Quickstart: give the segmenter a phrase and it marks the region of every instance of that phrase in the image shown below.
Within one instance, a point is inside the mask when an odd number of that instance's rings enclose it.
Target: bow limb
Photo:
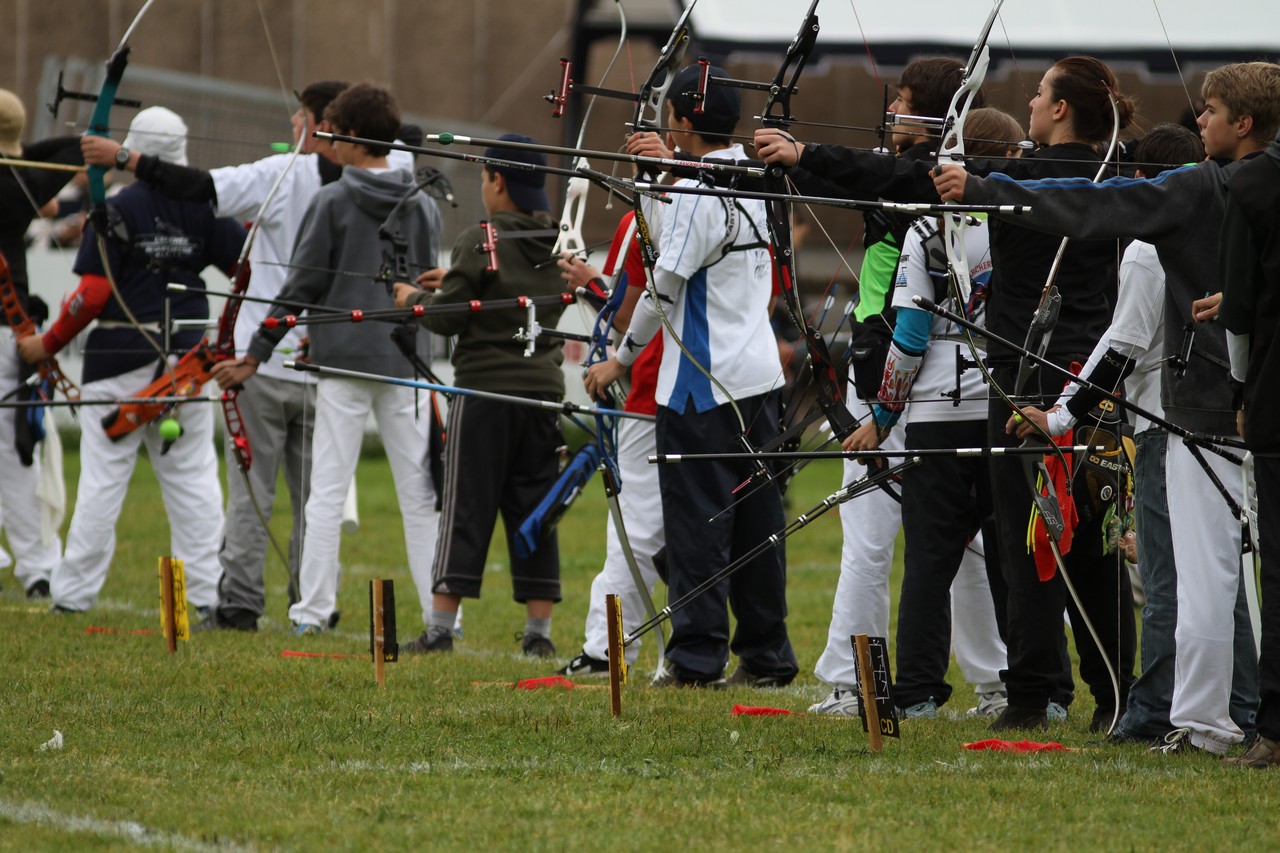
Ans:
[[[5,257],[0,252],[0,307],[16,341],[38,333],[37,328],[24,309]],[[80,390],[62,371],[56,359],[51,356],[35,365],[43,380],[51,384],[56,391],[61,392],[66,400],[76,402],[80,400]]]
[[[275,198],[302,150],[302,140],[298,139],[288,162],[268,191],[255,215],[231,274],[231,297],[226,300],[219,318],[217,338],[210,352],[215,362],[236,359],[234,332],[242,300],[235,297],[247,294],[251,278],[250,254],[257,235],[261,229],[265,212]],[[227,441],[246,492],[273,549],[290,579],[290,600],[297,599],[291,563],[285,550],[271,530],[269,517],[260,502],[249,475],[252,464],[252,449],[249,434],[244,424],[238,399],[242,387],[236,386],[222,389],[219,399],[227,435]],[[275,52],[263,9],[259,2],[258,9],[273,59]],[[276,70],[284,92],[288,91],[276,64]]]
[[[1044,520],[1050,548],[1057,568],[1105,665],[1114,694],[1113,715],[1107,729],[1109,735],[1119,722],[1122,700],[1118,672],[1080,598],[1067,570],[1058,542],[1063,526],[1061,507],[1043,462],[1029,457],[1023,460],[1024,475],[1032,489],[1033,500],[1036,510]],[[1037,353],[1042,356],[1047,349],[1061,300],[1055,282],[1069,239],[1063,236],[1051,267],[1042,294],[1041,304],[1050,303],[1051,321],[1045,324],[1042,335],[1036,346]],[[1108,94],[1113,114],[1113,129],[1108,149],[1092,182],[1097,184],[1104,175],[1117,147],[1120,124],[1118,105],[1114,95]],[[1019,364],[1015,393],[1021,393],[1025,382],[1029,381],[1033,368],[1027,368],[1028,360],[1024,355]],[[1066,474],[1066,489],[1070,496],[1073,471],[1063,451],[1049,438],[1050,444],[1061,460]],[[1037,487],[1033,469],[1046,485],[1044,496]],[[1031,344],[1030,335],[1034,334],[1036,324],[1033,320],[1027,344]],[[1038,308],[1036,314],[1040,316],[1042,311]],[[1056,527],[1058,536],[1052,534]],[[1113,395],[1119,387],[1112,389]]]
[[[698,1],[692,0],[677,21],[667,42],[660,51],[654,66],[638,94],[636,111],[631,124],[634,133],[661,127],[663,123],[663,109],[667,94],[687,50],[690,37],[688,21]]]
[[[1033,499],[1033,523],[1037,515],[1044,524],[1047,543],[1057,569],[1106,668],[1113,692],[1113,716],[1107,731],[1112,732],[1118,722],[1122,697],[1117,670],[1092,620],[1086,610],[1067,569],[1059,543],[1066,524],[1059,498],[1044,460],[1029,456],[1021,459],[1021,470]],[[1021,399],[1031,381],[1038,375],[1038,363],[1027,354],[1042,358],[1047,350],[1057,319],[1061,298],[1055,283],[1069,240],[1065,236],[1059,244],[1042,289],[1041,299],[1030,323],[1022,357],[1019,361],[1013,395]],[[1059,459],[1064,471],[1066,492],[1070,497],[1073,468],[1069,459],[1049,434],[1033,420],[1028,419],[1036,435]],[[1118,144],[1120,121],[1117,100],[1109,95],[1113,116],[1113,128],[1108,149],[1093,179],[1094,184],[1102,179]],[[990,385],[1010,406],[1016,418],[1020,407],[994,382]],[[1022,444],[1029,447],[1031,440],[1030,435]]]
[[[619,497],[623,486],[619,458],[619,416],[601,411],[595,413],[596,437],[601,453],[603,481],[615,532],[647,619],[654,619],[657,611],[629,540]],[[636,232],[634,217],[622,232],[609,282],[610,290],[609,296],[595,317],[584,368],[608,359],[609,334],[626,295],[627,288],[623,274]],[[655,638],[659,665],[665,657],[666,637],[660,628]],[[611,389],[602,397],[597,397],[597,402],[611,409],[616,408],[616,399]]]
[[[844,440],[858,425],[846,405],[845,392],[823,336],[805,317],[799,298],[792,230],[790,204],[784,197],[792,192],[782,165],[774,165],[765,171],[764,189],[779,196],[766,202],[766,221],[773,246],[783,299],[789,315],[806,343],[818,403],[837,440]],[[762,126],[785,129],[794,121],[790,101],[796,85],[817,41],[820,25],[816,11],[819,0],[813,0],[774,77],[761,116]]]
[[[553,255],[563,252],[584,253],[586,248],[582,229],[585,213],[585,205],[590,183],[585,177],[577,176],[567,179],[565,205],[559,221],[560,234],[553,249]],[[602,87],[625,46],[628,35],[628,22],[621,0],[614,0],[620,19],[620,37],[615,51],[605,69],[596,88]],[[593,94],[584,113],[574,148],[583,149],[589,120],[598,96]],[[590,164],[585,157],[579,157],[574,162],[575,171],[588,168]]]
[[[1044,521],[1054,562],[1106,667],[1114,695],[1112,730],[1118,717],[1121,698],[1118,676],[1100,637],[1085,609],[1067,570],[1057,540],[1065,529],[1060,504],[1043,460],[1028,456],[1021,459],[1021,469],[1031,494],[1035,510]],[[952,101],[943,125],[939,161],[964,167],[964,124],[974,97],[984,80],[989,61],[988,38],[1004,0],[996,0],[966,65],[963,81]],[[961,215],[946,215],[944,219],[947,257],[953,295],[962,306],[972,291],[965,239],[966,219]],[[1064,238],[1058,249],[1042,292],[1042,298],[1028,330],[1027,349],[1041,356],[1047,347],[1061,299],[1053,283],[1067,243]],[[1017,413],[1020,407],[993,378],[978,350],[970,332],[966,330],[965,336],[969,349],[992,390]],[[1019,366],[1013,395],[1021,395],[1033,375],[1034,363],[1024,357]],[[1058,455],[1069,479],[1072,468],[1066,456],[1050,436],[1033,421],[1029,421],[1050,450]],[[1118,112],[1113,98],[1112,104],[1116,117],[1111,147],[1095,179],[1100,179],[1114,150],[1119,128]],[[1043,495],[1038,481],[1045,483]]]
[[[105,182],[106,167],[88,166],[87,171],[91,207],[89,215],[95,234],[95,240],[103,270],[115,300],[128,321],[158,354],[162,363],[167,360],[167,354],[142,326],[120,292],[112,267],[107,241],[109,226]],[[128,27],[107,64],[107,70],[90,118],[87,135],[109,136],[109,116],[116,99],[118,88],[127,67],[130,50],[128,40],[155,0],[146,0]],[[173,390],[178,397],[176,381]]]

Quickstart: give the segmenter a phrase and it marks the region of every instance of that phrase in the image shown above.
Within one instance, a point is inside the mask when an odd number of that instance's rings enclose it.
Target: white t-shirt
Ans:
[[[299,154],[290,169],[290,163],[294,158],[291,153],[275,155],[249,163],[210,170],[217,196],[216,214],[248,221],[255,217],[280,175],[287,170],[280,187],[261,216],[261,222],[249,255],[251,273],[248,295],[272,300],[278,295],[289,272],[288,266],[303,216],[322,185],[317,154]],[[283,367],[282,363],[294,354],[305,331],[295,327],[282,338],[275,351],[275,357],[259,366],[258,374],[301,383],[307,375]],[[242,301],[234,331],[237,356],[243,356],[250,340],[273,306],[264,303]],[[392,168],[413,169],[413,156],[405,152],[393,150],[387,159]]]
[[[662,214],[660,256],[655,269],[655,281],[666,317],[682,342],[735,400],[768,392],[782,383],[781,364],[767,309],[772,293],[772,262],[766,245],[768,241],[764,202],[758,200],[728,199],[673,193]],[[729,402],[723,391],[688,360],[662,324],[648,292],[638,304],[627,336],[635,345],[619,347],[619,360],[629,365],[642,345],[661,329],[664,337],[656,397],[657,403],[683,413],[690,401],[700,413]],[[708,154],[714,159],[746,159],[741,144]],[[727,246],[745,247],[755,243],[757,247],[724,252]],[[699,182],[685,179],[675,185],[699,186]]]
[[[969,366],[959,376],[960,405],[955,405],[942,394],[953,394],[957,389],[956,371],[957,355],[970,362],[974,356],[963,339],[964,330],[935,314],[931,321],[929,340],[916,380],[910,392],[907,419],[911,422],[935,422],[986,419],[988,390],[981,372],[977,367]],[[917,294],[935,301],[935,278],[929,274],[922,227],[928,235],[937,228],[932,220],[922,220],[919,227],[909,227],[900,255],[891,304],[898,310],[922,310],[911,301]],[[965,246],[970,265],[969,272],[974,294],[965,313],[972,322],[982,324],[985,315],[986,297],[992,270],[987,223],[970,224],[965,230]],[[953,311],[957,308],[949,292],[939,304]],[[979,354],[984,355],[981,338],[975,336]]]

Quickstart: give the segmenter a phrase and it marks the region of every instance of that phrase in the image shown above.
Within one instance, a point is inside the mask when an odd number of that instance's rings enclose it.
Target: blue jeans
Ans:
[[[1175,653],[1174,633],[1177,620],[1177,580],[1166,493],[1165,453],[1169,434],[1154,427],[1136,436],[1137,454],[1135,469],[1135,510],[1138,544],[1138,569],[1147,599],[1142,612],[1141,673],[1130,690],[1127,708],[1114,734],[1121,739],[1145,739],[1161,737],[1171,729],[1169,717],[1173,686]],[[1256,713],[1259,692],[1256,655],[1242,586],[1237,597],[1234,667],[1230,714],[1247,736],[1256,730]],[[1209,499],[1221,500],[1215,493]]]

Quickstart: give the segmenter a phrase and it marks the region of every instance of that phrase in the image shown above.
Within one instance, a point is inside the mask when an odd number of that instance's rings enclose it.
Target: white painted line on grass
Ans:
[[[19,803],[0,799],[0,818],[17,824],[36,825],[68,832],[123,839],[133,845],[195,851],[229,851],[250,850],[254,848],[232,843],[210,844],[194,838],[150,828],[133,821],[112,821],[71,814],[34,802]]]

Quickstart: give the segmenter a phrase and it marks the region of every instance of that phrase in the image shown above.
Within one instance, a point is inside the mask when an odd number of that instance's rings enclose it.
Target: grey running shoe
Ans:
[[[993,718],[999,715],[1008,705],[1008,699],[1006,691],[993,691],[979,694],[977,705],[966,712],[966,716],[972,718]]]
[[[823,700],[810,706],[807,711],[812,714],[835,716],[859,717],[860,700],[857,691],[852,689],[842,689],[837,687]]]

